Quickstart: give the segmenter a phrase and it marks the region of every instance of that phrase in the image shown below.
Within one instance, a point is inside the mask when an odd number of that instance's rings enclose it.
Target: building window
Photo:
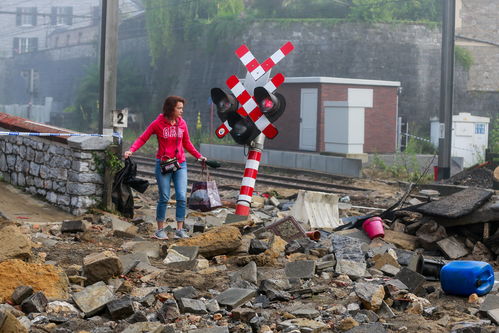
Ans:
[[[71,7],[52,7],[51,14],[51,24],[54,25],[72,25],[73,15],[73,8]]]
[[[13,51],[14,55],[19,54],[34,52],[38,50],[38,38],[22,37],[15,37],[13,41]]]
[[[475,126],[475,134],[485,134],[486,128],[485,123],[476,123]]]
[[[36,26],[37,22],[37,8],[35,7],[20,7],[16,8],[16,25],[19,26]]]

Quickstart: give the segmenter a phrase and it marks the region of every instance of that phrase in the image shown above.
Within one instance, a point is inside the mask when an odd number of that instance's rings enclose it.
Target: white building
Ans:
[[[485,157],[485,151],[488,146],[488,139],[490,118],[486,117],[473,116],[469,113],[461,113],[458,115],[453,115],[452,120],[452,137],[451,156],[463,157],[463,167],[469,167],[483,161]],[[438,148],[439,140],[439,120],[437,118],[431,120],[431,140],[434,146]]]
[[[4,58],[45,49],[76,45],[93,41],[97,38],[100,25],[101,7],[100,9],[101,0],[32,0],[28,1],[18,0],[1,0],[0,5],[0,58]],[[120,0],[120,17],[131,17],[143,11],[142,1],[138,0]]]

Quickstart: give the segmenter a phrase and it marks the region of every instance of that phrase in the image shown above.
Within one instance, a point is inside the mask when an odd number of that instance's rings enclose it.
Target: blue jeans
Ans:
[[[155,173],[159,192],[159,197],[157,202],[156,215],[156,221],[160,222],[164,222],[166,218],[166,211],[168,202],[170,198],[170,187],[172,178],[173,180],[176,198],[176,222],[182,222],[185,220],[186,208],[187,182],[187,162],[180,163],[181,168],[173,173],[161,174],[160,167],[160,161],[158,158],[156,161]]]

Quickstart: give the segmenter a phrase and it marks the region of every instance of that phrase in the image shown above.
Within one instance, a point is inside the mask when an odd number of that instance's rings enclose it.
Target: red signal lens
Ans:
[[[274,106],[274,104],[272,100],[268,98],[267,98],[262,101],[262,107],[267,110],[270,109]]]

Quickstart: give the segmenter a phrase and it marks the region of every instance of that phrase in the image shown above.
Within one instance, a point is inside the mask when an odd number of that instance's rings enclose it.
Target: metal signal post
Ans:
[[[289,41],[261,64],[255,58],[245,44],[234,51],[248,71],[243,85],[237,77],[233,75],[225,82],[232,94],[226,92],[219,88],[211,88],[211,98],[217,109],[217,114],[223,123],[216,129],[216,135],[221,138],[230,133],[233,138],[237,143],[250,145],[250,149],[237,202],[235,215],[248,216],[250,211],[251,201],[262,155],[265,137],[272,139],[278,134],[278,129],[272,124],[283,114],[285,107],[285,98],[274,91],[284,82],[284,76],[279,73],[270,79],[270,69],[293,50],[294,46]]]

